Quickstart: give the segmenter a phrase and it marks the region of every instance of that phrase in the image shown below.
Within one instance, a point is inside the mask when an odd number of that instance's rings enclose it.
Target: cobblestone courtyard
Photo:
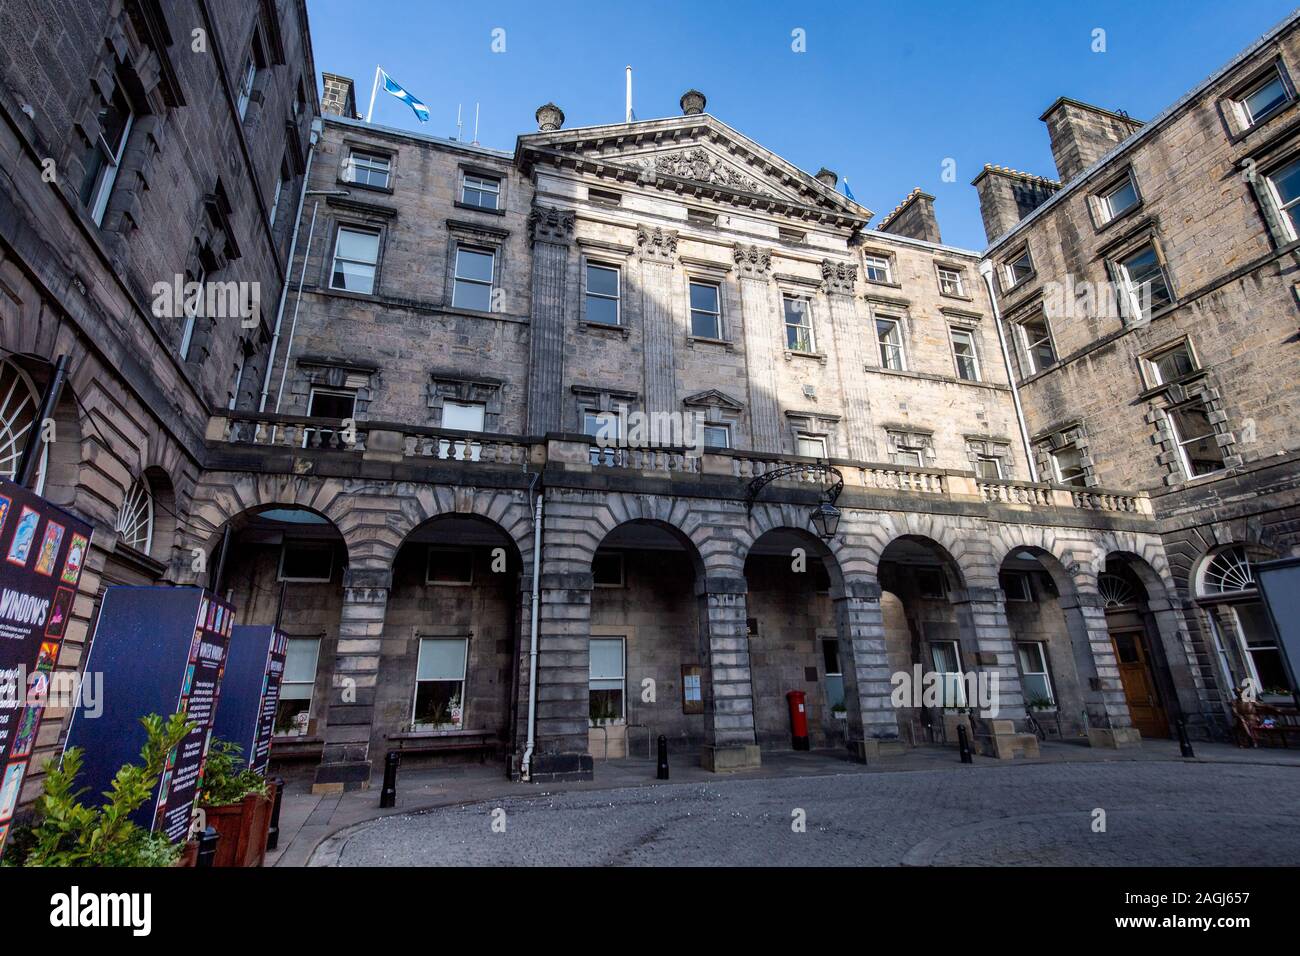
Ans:
[[[822,776],[530,795],[377,820],[343,835],[323,861],[345,865],[1070,865],[1109,866],[1292,865],[1300,856],[1300,827],[1293,810],[1300,802],[1300,772],[1291,767],[1150,763],[1106,763],[958,768],[919,772]],[[1105,810],[1105,832],[1093,831],[1094,809]],[[793,830],[797,809],[806,815],[806,832]]]

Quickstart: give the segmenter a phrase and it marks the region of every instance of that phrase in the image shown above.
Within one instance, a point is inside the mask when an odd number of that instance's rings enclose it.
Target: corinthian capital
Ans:
[[[847,262],[838,262],[823,258],[821,265],[823,280],[822,288],[826,294],[854,295],[857,278],[857,265]]]
[[[637,245],[641,259],[645,261],[652,261],[671,264],[675,261],[678,238],[677,230],[665,230],[657,226],[652,229],[638,225],[637,230]]]
[[[575,225],[575,216],[572,211],[543,206],[534,206],[530,212],[528,220],[528,228],[529,236],[532,241],[544,241],[559,244],[568,244],[572,237]]]
[[[766,278],[770,272],[771,264],[771,252],[753,245],[747,246],[737,243],[733,250],[733,257],[740,275],[758,278]]]

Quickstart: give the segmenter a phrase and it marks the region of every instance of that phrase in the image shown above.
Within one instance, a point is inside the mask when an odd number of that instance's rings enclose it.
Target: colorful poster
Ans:
[[[271,626],[239,625],[231,631],[226,672],[222,685],[221,701],[215,725],[215,735],[239,745],[250,768],[265,775],[269,759],[287,651],[287,638]],[[225,622],[230,627],[230,617]]]
[[[91,535],[91,526],[11,481],[0,479],[0,553],[6,558],[0,562],[0,854],[9,831],[8,822],[15,811],[44,711],[51,677],[72,610]]]

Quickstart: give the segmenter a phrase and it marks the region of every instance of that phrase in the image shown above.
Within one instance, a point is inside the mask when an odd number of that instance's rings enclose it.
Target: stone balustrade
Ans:
[[[365,459],[395,462],[416,459],[433,459],[491,465],[558,467],[568,471],[633,472],[647,476],[680,474],[725,477],[748,481],[794,463],[817,464],[816,459],[714,448],[698,454],[683,448],[605,448],[592,437],[574,434],[553,434],[543,438],[460,431],[373,421],[346,424],[338,420],[240,412],[210,418],[207,436],[208,442],[359,454]],[[971,472],[880,463],[832,462],[844,477],[845,488],[868,492],[892,492],[970,501],[1027,510],[1062,509],[1150,516],[1152,512],[1148,496],[1094,488],[1083,489],[1038,482],[981,478]],[[778,482],[824,488],[825,476],[815,472],[793,475]]]

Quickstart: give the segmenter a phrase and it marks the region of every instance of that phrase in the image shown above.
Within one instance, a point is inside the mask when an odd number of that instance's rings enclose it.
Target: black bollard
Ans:
[[[386,755],[384,777],[379,806],[381,808],[395,808],[397,773],[400,756],[399,751],[388,751]]]
[[[958,724],[958,739],[961,762],[967,764],[973,763],[973,758],[965,724]]]
[[[657,742],[657,779],[662,780],[669,780],[669,770],[667,748],[667,740],[665,735],[659,735]]]
[[[1188,736],[1185,719],[1181,716],[1176,719],[1176,726],[1180,748],[1181,756],[1185,758],[1191,758],[1195,756],[1192,745]]]
[[[273,789],[273,803],[271,817],[268,831],[267,850],[274,850],[278,848],[279,822],[284,785],[284,779],[277,777],[270,781],[270,785]]]
[[[199,847],[195,867],[214,867],[215,856],[220,836],[214,827],[209,826],[199,835]]]

